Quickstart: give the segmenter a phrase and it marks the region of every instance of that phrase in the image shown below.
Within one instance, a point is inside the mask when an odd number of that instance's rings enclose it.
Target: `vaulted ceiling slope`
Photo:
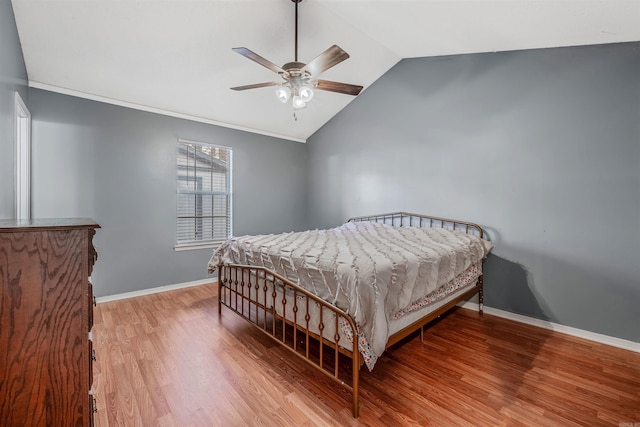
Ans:
[[[294,6],[291,0],[129,0],[12,0],[30,86],[303,142],[354,99],[350,96],[318,91],[309,106],[294,121],[291,104],[280,104],[270,87],[240,92],[231,91],[230,87],[278,79],[277,75],[233,52],[232,47],[246,47],[279,65],[294,60]],[[365,89],[403,58],[640,41],[640,0],[499,0],[304,0],[299,6],[299,61],[307,62],[335,43],[352,55],[349,59],[323,74],[321,78],[363,85]]]

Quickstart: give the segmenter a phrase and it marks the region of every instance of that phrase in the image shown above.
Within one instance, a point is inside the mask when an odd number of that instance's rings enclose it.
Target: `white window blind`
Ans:
[[[177,243],[176,248],[219,244],[232,236],[231,195],[231,178],[232,152],[231,148],[204,143],[182,140],[178,140],[177,153]]]

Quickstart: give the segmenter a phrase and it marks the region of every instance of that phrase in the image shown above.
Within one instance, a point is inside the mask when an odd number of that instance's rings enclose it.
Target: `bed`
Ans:
[[[372,370],[385,349],[420,329],[421,339],[425,325],[457,304],[478,293],[481,313],[483,304],[483,283],[482,264],[493,245],[485,240],[483,230],[473,223],[410,213],[399,212],[350,219],[347,223],[332,229],[267,235],[234,237],[223,244],[213,253],[208,265],[209,271],[218,273],[218,311],[221,316],[223,305],[245,319],[329,378],[335,381],[351,393],[353,417],[359,417],[359,379],[361,364]]]

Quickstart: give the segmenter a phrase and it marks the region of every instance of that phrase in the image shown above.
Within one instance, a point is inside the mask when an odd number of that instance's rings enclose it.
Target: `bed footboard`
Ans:
[[[340,385],[352,394],[352,410],[354,418],[359,416],[359,375],[361,360],[358,351],[358,342],[355,322],[348,314],[304,289],[282,276],[263,267],[228,264],[223,264],[218,267],[218,311],[221,316],[223,305],[244,318],[268,336],[282,344],[285,348]],[[350,375],[344,360],[351,365]]]

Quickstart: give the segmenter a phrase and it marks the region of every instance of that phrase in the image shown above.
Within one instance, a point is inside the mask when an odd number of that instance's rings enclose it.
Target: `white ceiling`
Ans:
[[[291,105],[279,103],[271,87],[239,92],[228,89],[233,86],[278,80],[278,75],[231,51],[232,47],[246,47],[279,65],[294,60],[294,4],[289,0],[12,0],[30,85],[36,87],[126,106],[300,141],[304,141],[354,99],[350,96],[320,91],[294,122]],[[323,79],[362,85],[367,88],[402,58],[420,57],[635,41],[640,41],[640,0],[410,0],[304,0],[299,6],[299,60],[306,63],[333,44],[338,44],[351,55],[349,59],[322,74]]]

